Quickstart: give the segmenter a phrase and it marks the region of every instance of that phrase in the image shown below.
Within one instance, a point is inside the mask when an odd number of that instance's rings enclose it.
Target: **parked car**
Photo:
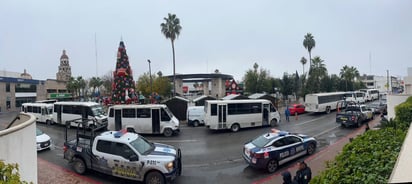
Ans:
[[[294,104],[289,107],[290,113],[292,115],[301,114],[305,112],[305,106],[302,104]]]
[[[205,124],[204,119],[205,115],[204,106],[189,106],[187,110],[187,117],[188,125],[196,127],[200,125],[204,125]]]
[[[301,134],[291,133],[274,129],[271,130],[273,132],[265,133],[250,141],[246,143],[243,147],[243,153],[242,155],[245,161],[251,166],[257,168],[261,168],[266,169],[269,173],[273,173],[277,170],[278,166],[292,160],[303,156],[308,154],[309,155],[315,153],[317,142],[314,137],[309,136]]]
[[[374,114],[387,114],[387,106],[386,101],[377,101],[373,102],[368,105],[372,110]]]
[[[36,139],[37,147],[37,151],[46,150],[44,149],[49,149],[51,145],[52,142],[50,137],[38,128],[36,128]]]

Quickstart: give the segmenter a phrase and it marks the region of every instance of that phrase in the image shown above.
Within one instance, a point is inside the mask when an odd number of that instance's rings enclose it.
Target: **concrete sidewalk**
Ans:
[[[332,161],[342,150],[345,145],[350,142],[350,138],[353,138],[365,132],[366,125],[363,125],[347,136],[340,139],[333,144],[325,148],[317,153],[306,158],[305,161],[311,169],[312,173],[312,178],[317,175],[326,168],[326,161]],[[280,184],[284,182],[282,178],[281,173],[285,171],[289,171],[292,175],[292,179],[294,177],[296,172],[298,168],[297,168],[296,164],[288,168],[277,171],[276,173],[268,177],[254,182],[254,184],[267,184],[271,183]],[[379,116],[375,116],[375,119],[369,122],[369,127],[374,127],[378,124],[380,120]]]

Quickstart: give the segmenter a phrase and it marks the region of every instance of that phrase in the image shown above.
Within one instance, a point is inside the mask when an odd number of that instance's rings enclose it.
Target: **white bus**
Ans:
[[[27,113],[34,115],[36,117],[36,121],[48,124],[52,124],[54,123],[53,118],[53,104],[37,103],[23,103],[21,107],[21,111]]]
[[[331,111],[336,109],[338,105],[338,102],[340,102],[344,100],[345,92],[331,92],[329,93],[321,93],[307,94],[305,97],[305,111],[310,112],[323,112],[330,113]]]
[[[361,103],[365,103],[365,93],[361,91],[349,91],[351,92],[347,92],[345,93],[345,97],[344,101],[345,100],[348,102],[353,101],[351,102]]]
[[[172,113],[165,104],[154,104],[140,105],[131,104],[127,105],[113,105],[108,108],[108,130],[112,130],[116,131],[122,129],[126,129],[137,133],[150,134],[163,134],[168,137],[179,132],[179,121]]]
[[[364,92],[365,93],[365,97],[366,101],[373,101],[379,99],[379,90],[377,89],[361,89],[360,91]]]
[[[107,126],[107,116],[106,116],[102,106],[100,104],[93,102],[72,102],[66,101],[68,102],[58,102],[54,103],[53,119],[56,123],[64,125],[66,124],[66,121],[70,121],[75,119],[79,119],[77,122],[80,122],[82,117],[87,117],[87,119],[92,119],[96,120],[96,125],[92,120],[88,121],[86,126],[90,128],[94,128],[97,126]],[[71,122],[70,126],[77,126],[76,122]]]
[[[280,115],[276,108],[269,100],[261,99],[254,99],[252,100],[209,100],[205,102],[205,125],[210,129],[216,130],[221,129],[229,129],[234,132],[238,131],[241,128],[251,127],[272,126],[276,126],[280,119]]]

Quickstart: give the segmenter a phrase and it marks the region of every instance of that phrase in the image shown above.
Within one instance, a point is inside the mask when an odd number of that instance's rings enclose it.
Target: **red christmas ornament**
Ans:
[[[120,68],[118,69],[117,70],[117,76],[125,76],[126,74],[126,69],[124,68]]]

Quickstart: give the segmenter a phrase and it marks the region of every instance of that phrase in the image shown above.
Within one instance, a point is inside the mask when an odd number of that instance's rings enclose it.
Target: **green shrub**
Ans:
[[[317,176],[312,179],[311,183],[346,183],[350,184],[355,183],[386,183],[390,176],[403,142],[406,135],[406,132],[400,129],[389,128],[386,128],[374,131],[369,131],[359,136],[350,143],[344,146],[343,151],[334,159],[336,161],[328,162],[326,167],[327,169]]]
[[[20,180],[20,176],[18,172],[19,171],[18,166],[18,164],[7,164],[0,160],[0,184],[19,184],[24,183],[26,184],[28,182],[22,181]]]

